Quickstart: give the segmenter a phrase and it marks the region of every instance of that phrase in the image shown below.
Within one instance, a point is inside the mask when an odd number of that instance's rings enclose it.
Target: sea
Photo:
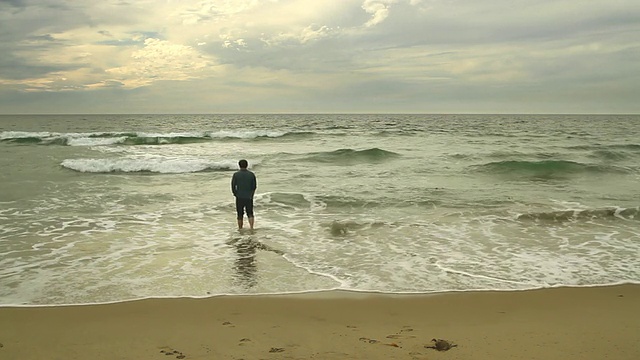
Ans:
[[[205,297],[224,295],[286,294],[336,290],[393,294],[421,294],[482,290],[511,291],[564,286],[583,287],[640,282],[640,115],[275,114],[215,115],[0,115],[0,306],[26,306],[108,303],[146,298]],[[247,159],[259,182],[255,198],[256,230],[238,229],[230,181],[240,159]]]

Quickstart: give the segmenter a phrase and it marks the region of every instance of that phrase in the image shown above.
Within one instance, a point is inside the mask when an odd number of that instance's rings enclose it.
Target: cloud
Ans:
[[[364,27],[368,27],[376,25],[382,22],[389,16],[390,6],[398,1],[394,0],[365,0],[361,7],[368,13],[371,14],[371,19],[365,23]]]
[[[0,6],[7,5],[15,7],[24,7],[25,5],[25,1],[23,0],[0,0]]]
[[[207,59],[191,47],[178,44],[174,44],[168,41],[151,38],[147,38],[144,42],[143,48],[135,51],[131,54],[133,61],[124,66],[106,69],[107,73],[112,75],[114,79],[123,84],[123,86],[133,88],[148,85],[155,81],[172,80],[187,80],[194,77],[201,71],[208,68],[212,65],[211,61]]]
[[[606,2],[567,0],[497,0],[475,1],[451,0],[248,0],[122,1],[118,0],[61,2],[52,0],[0,1],[0,89],[8,98],[43,101],[34,93],[73,93],[99,97],[135,96],[135,106],[153,101],[149,94],[164,101],[148,108],[204,108],[242,110],[250,103],[250,108],[283,109],[293,104],[283,99],[295,99],[296,107],[320,108],[363,109],[369,103],[372,108],[425,109],[421,96],[446,104],[485,108],[490,93],[493,104],[551,99],[566,103],[568,108],[589,107],[589,94],[595,93],[613,105],[640,93],[640,39],[636,38],[640,30],[640,5],[634,0],[617,0]],[[626,101],[625,109],[638,109],[637,101]],[[609,90],[601,95],[598,88]]]

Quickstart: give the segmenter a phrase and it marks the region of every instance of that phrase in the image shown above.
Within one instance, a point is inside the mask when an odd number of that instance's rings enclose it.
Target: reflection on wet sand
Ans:
[[[282,256],[283,252],[262,243],[254,238],[255,233],[253,230],[247,235],[235,238],[230,241],[230,245],[234,246],[236,253],[236,258],[234,263],[235,277],[234,277],[237,284],[247,288],[255,287],[258,281],[256,256],[258,250],[270,251]]]

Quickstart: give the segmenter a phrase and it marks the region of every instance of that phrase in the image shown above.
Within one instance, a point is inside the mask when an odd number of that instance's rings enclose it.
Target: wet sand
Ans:
[[[345,359],[464,359],[485,360],[506,359],[585,360],[594,359],[640,360],[640,285],[615,286],[587,288],[561,288],[514,292],[482,292],[429,295],[388,295],[335,292],[298,295],[266,296],[228,296],[203,299],[152,299],[113,304],[52,307],[0,307],[0,359],[138,359]],[[433,338],[445,339],[457,345],[446,352],[430,348]]]

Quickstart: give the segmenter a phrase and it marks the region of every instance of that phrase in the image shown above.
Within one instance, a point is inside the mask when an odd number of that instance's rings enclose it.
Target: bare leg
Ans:
[[[240,218],[238,219],[237,220],[238,228],[241,229],[243,228],[243,220],[244,219]]]
[[[249,217],[248,219],[249,221],[250,229],[254,229],[254,217]]]

